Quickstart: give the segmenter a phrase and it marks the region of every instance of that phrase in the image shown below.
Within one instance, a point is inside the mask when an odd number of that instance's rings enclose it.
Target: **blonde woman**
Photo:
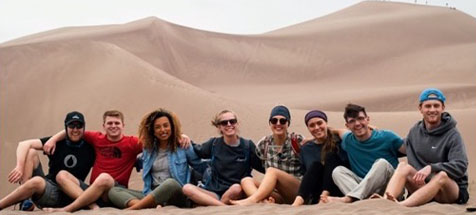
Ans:
[[[216,115],[212,121],[212,125],[216,127],[221,135],[220,137],[214,137],[200,145],[194,145],[195,151],[199,157],[210,159],[210,171],[204,175],[205,183],[203,186],[199,186],[188,184],[183,187],[184,194],[199,205],[223,205],[230,204],[230,200],[242,198],[243,194],[240,184],[241,179],[251,175],[252,168],[257,170],[263,172],[263,167],[261,161],[255,153],[255,145],[251,140],[243,138],[238,135],[239,131],[239,123],[237,115],[233,112],[228,110],[223,110]]]

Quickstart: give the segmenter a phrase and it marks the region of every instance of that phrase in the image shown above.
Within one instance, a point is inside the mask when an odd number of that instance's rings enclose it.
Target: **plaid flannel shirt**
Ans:
[[[269,167],[273,167],[284,171],[289,174],[293,175],[297,178],[301,179],[302,175],[301,168],[301,163],[299,157],[299,155],[294,152],[291,143],[291,134],[288,133],[284,144],[281,146],[275,144],[272,135],[263,137],[258,143],[256,149],[256,153],[263,162],[265,169]],[[297,140],[300,145],[303,139],[302,135],[296,134]]]

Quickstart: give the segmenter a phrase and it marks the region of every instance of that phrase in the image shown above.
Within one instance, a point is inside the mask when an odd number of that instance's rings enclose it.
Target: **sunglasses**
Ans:
[[[67,127],[71,129],[75,129],[74,128],[78,129],[82,129],[83,128],[83,124],[79,123],[70,123],[72,124],[68,124]]]
[[[271,124],[276,125],[279,121],[279,124],[284,125],[289,121],[285,118],[278,118],[280,119],[276,118],[271,118],[270,120]]]
[[[228,124],[233,125],[237,123],[237,119],[232,119],[228,120],[223,120],[218,122],[219,125],[223,126],[227,126]]]

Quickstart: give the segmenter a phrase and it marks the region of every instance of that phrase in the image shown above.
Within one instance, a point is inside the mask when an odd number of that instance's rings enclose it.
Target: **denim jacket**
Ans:
[[[202,172],[206,169],[207,165],[198,157],[194,151],[192,146],[190,146],[186,149],[177,147],[175,152],[167,151],[167,157],[169,165],[169,171],[173,179],[174,179],[182,186],[190,182],[192,171],[190,166],[200,172]],[[143,171],[142,176],[144,183],[143,193],[146,195],[151,192],[152,186],[152,167],[156,158],[158,154],[156,147],[152,151],[144,149],[141,159],[143,163]]]

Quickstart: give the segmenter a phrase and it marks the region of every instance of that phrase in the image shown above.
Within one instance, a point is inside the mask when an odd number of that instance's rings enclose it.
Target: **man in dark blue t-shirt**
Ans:
[[[36,150],[43,150],[43,146],[50,137],[38,139],[33,139],[20,142],[17,149],[17,166],[13,169],[9,175],[9,182],[14,183],[19,183],[22,185],[0,200],[0,210],[25,199],[32,198],[37,207],[58,207],[66,205],[71,202],[71,199],[61,191],[56,181],[56,175],[63,170],[68,171],[79,179],[84,180],[88,174],[94,162],[95,158],[94,148],[83,140],[85,125],[84,116],[80,113],[75,111],[67,114],[65,121],[65,129],[68,137],[64,140],[64,144],[58,144],[55,154],[48,156],[49,160],[49,172],[45,177]],[[85,189],[87,185],[82,182],[82,188]]]

